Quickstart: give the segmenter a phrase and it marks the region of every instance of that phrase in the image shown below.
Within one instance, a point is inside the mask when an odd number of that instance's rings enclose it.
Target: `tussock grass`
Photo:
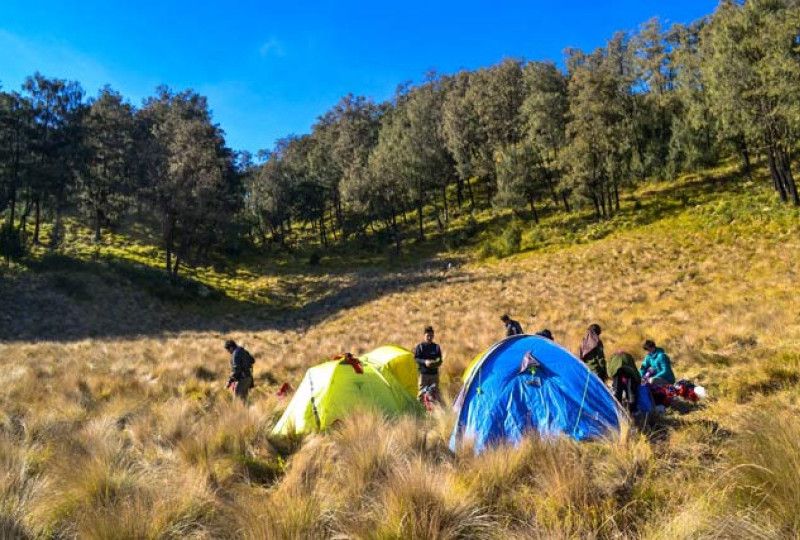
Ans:
[[[648,184],[629,199],[614,220],[587,226],[586,215],[547,216],[538,228],[523,228],[518,248],[524,253],[443,270],[434,263],[408,269],[333,269],[291,277],[290,269],[260,272],[256,265],[237,270],[196,269],[191,277],[196,282],[260,306],[297,306],[280,325],[239,324],[217,307],[187,306],[187,315],[211,321],[210,325],[171,325],[175,312],[155,303],[147,309],[112,294],[124,273],[110,267],[94,276],[81,261],[85,254],[70,253],[71,277],[87,275],[89,285],[69,294],[70,280],[34,285],[50,304],[37,310],[72,306],[64,318],[92,313],[82,325],[117,316],[121,326],[149,328],[152,317],[161,316],[166,328],[195,328],[195,330],[121,338],[0,342],[0,537],[80,537],[80,538],[786,538],[800,535],[800,324],[796,261],[800,260],[800,213],[782,206],[758,187],[721,179],[731,172],[724,168],[677,184]],[[625,433],[618,441],[577,444],[569,440],[527,440],[517,448],[502,446],[475,457],[469,448],[450,453],[447,444],[455,417],[448,408],[425,417],[388,420],[372,411],[359,411],[326,435],[307,435],[286,447],[268,435],[288,402],[275,396],[281,382],[297,385],[305,368],[340,351],[359,353],[388,342],[411,347],[421,338],[422,327],[433,323],[444,352],[443,393],[451,401],[467,362],[504,334],[498,316],[507,311],[530,332],[549,327],[558,342],[575,351],[588,323],[601,325],[607,351],[626,348],[641,360],[641,341],[654,338],[672,356],[677,374],[707,387],[710,398],[656,419],[642,432]],[[256,354],[256,385],[247,408],[235,403],[224,387],[229,361],[221,345],[229,336]],[[132,240],[124,249],[126,259],[145,265],[159,253]],[[475,227],[464,245],[495,241],[492,228]],[[32,334],[47,333],[37,313],[17,314]],[[92,302],[104,301],[104,309],[95,314]],[[38,272],[56,272],[49,260]]]

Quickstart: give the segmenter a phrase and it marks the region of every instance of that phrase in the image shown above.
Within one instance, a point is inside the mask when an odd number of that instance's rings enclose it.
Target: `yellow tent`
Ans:
[[[304,433],[327,429],[350,414],[367,409],[376,409],[390,416],[408,412],[420,412],[421,406],[400,382],[396,379],[386,365],[392,362],[383,363],[383,370],[367,362],[361,362],[358,367],[344,361],[334,360],[309,368],[283,415],[273,429],[272,434],[285,436],[295,433]]]
[[[377,348],[361,356],[360,360],[373,366],[382,373],[389,372],[398,380],[411,396],[416,397],[418,389],[417,377],[418,371],[413,353],[407,349],[396,345],[386,345]]]

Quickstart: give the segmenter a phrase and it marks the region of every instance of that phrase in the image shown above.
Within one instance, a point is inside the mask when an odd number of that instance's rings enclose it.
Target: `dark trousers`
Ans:
[[[234,398],[239,399],[246,404],[247,397],[250,389],[253,385],[253,377],[246,377],[242,379],[235,382],[234,391]]]
[[[613,378],[612,384],[612,388],[615,398],[622,404],[627,404],[629,412],[633,414],[638,411],[638,385],[629,377],[618,375]]]
[[[437,373],[435,374],[419,374],[418,380],[418,384],[419,388],[418,397],[421,397],[423,389],[430,385],[435,384],[438,388],[439,378],[439,374]]]

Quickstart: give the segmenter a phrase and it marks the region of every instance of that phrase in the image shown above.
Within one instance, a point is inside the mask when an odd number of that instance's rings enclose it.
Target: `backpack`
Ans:
[[[244,353],[245,353],[244,366],[247,372],[252,372],[253,364],[254,366],[255,361],[254,357],[247,351],[243,349]]]

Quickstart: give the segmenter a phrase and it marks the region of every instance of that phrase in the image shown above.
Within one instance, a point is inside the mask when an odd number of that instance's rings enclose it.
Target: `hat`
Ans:
[[[643,345],[643,349],[648,350],[651,348],[655,348],[656,345],[655,344],[652,340],[649,339],[645,341]]]

